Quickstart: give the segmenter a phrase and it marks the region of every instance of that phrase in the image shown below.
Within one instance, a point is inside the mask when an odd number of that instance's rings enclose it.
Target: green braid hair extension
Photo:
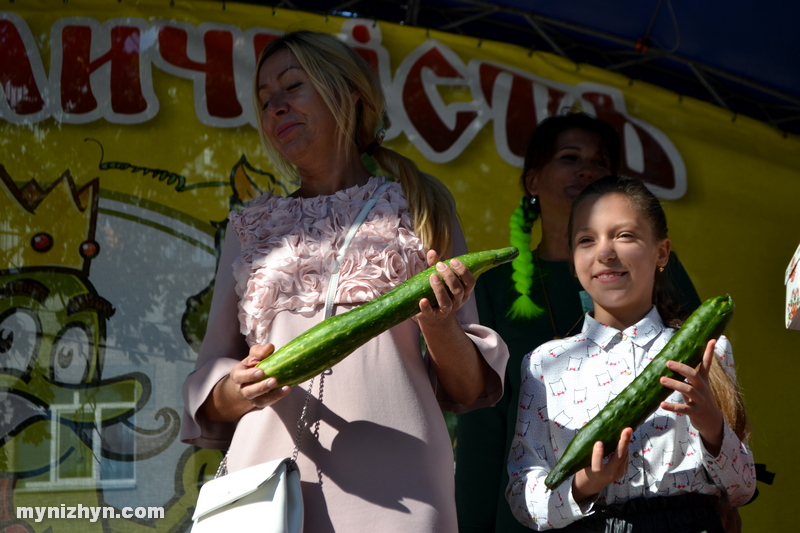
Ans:
[[[532,253],[530,249],[531,231],[533,224],[539,215],[530,206],[529,198],[523,197],[511,217],[510,222],[510,243],[519,250],[519,256],[512,261],[513,272],[512,277],[516,291],[521,295],[515,299],[508,312],[508,316],[515,320],[537,318],[543,315],[543,311],[530,297],[531,289],[533,282],[534,266]]]

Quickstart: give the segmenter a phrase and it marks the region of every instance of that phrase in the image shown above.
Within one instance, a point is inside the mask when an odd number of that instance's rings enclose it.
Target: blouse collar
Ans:
[[[581,340],[593,342],[604,350],[608,351],[621,341],[629,340],[634,344],[640,347],[645,348],[656,338],[660,335],[665,328],[664,324],[655,306],[653,306],[649,313],[638,322],[622,331],[602,323],[593,318],[590,313],[586,314],[582,331],[577,337]]]

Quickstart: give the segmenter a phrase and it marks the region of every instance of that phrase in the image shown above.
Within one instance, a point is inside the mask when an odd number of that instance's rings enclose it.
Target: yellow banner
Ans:
[[[129,2],[17,0],[0,11],[0,159],[2,226],[0,240],[0,404],[0,526],[19,522],[34,531],[186,531],[200,478],[212,475],[221,454],[188,447],[177,441],[183,377],[190,372],[205,326],[221,225],[230,210],[269,189],[291,192],[293,184],[278,176],[261,148],[249,90],[257,53],[266,43],[287,30],[309,29],[338,34],[376,69],[389,101],[391,124],[385,142],[451,187],[471,250],[507,246],[509,217],[522,193],[518,183],[526,140],[539,120],[576,105],[614,125],[624,141],[623,173],[643,178],[666,203],[673,243],[703,299],[730,292],[738,307],[730,332],[754,429],[752,446],[757,460],[779,474],[774,487],[761,487],[762,497],[741,511],[748,531],[788,530],[792,493],[777,486],[800,474],[789,443],[800,437],[780,409],[800,399],[788,368],[800,352],[800,334],[784,330],[784,270],[800,239],[797,217],[800,194],[800,141],[754,120],[606,71],[519,47],[375,21],[310,14],[230,2],[148,1]]]

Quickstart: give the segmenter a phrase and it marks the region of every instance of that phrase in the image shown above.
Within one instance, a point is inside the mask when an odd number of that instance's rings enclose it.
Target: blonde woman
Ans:
[[[258,62],[253,93],[265,147],[280,172],[299,179],[300,187],[288,197],[267,193],[238,213],[232,213],[218,271],[208,328],[194,371],[184,383],[183,442],[229,451],[229,472],[290,455],[295,443],[296,424],[306,400],[310,404],[297,461],[302,475],[306,532],[361,531],[456,532],[452,449],[441,410],[460,412],[494,403],[502,394],[507,348],[495,331],[479,325],[472,292],[476,281],[462,263],[453,260],[448,267],[438,259],[467,252],[451,195],[438,180],[419,171],[414,163],[381,145],[385,103],[378,81],[366,63],[340,40],[325,34],[301,31],[288,34],[267,45]],[[420,300],[418,315],[369,341],[326,374],[289,390],[253,366],[300,333],[323,320],[326,294],[343,242],[363,206],[372,198],[376,199],[341,258],[333,308],[336,315],[370,300],[434,264],[444,278],[430,277],[437,301]],[[363,154],[371,155],[387,175],[371,175],[362,162]]]

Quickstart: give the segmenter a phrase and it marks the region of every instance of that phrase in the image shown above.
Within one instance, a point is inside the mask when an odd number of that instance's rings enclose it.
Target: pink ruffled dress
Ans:
[[[502,379],[508,354],[505,344],[494,331],[479,325],[473,299],[458,311],[459,320],[493,371],[482,396],[471,406],[458,405],[438,387],[435,374],[421,351],[420,330],[412,318],[367,342],[331,370],[324,380],[323,402],[318,401],[317,378],[298,460],[303,482],[306,533],[363,531],[444,533],[457,531],[453,475],[453,451],[441,410],[460,412],[493,404],[502,395]],[[183,442],[216,449],[230,448],[229,472],[291,454],[308,383],[294,387],[288,396],[270,408],[249,411],[237,424],[208,423],[197,412],[215,384],[247,353],[247,345],[271,343],[278,348],[323,319],[325,294],[338,249],[361,208],[385,178],[373,176],[366,185],[353,187],[328,196],[304,199],[265,194],[240,212],[230,214],[231,223],[220,263],[208,329],[194,372],[184,382]],[[401,185],[392,183],[383,192],[354,237],[344,257],[333,313],[342,313],[382,294],[426,268],[425,251],[414,231]],[[467,252],[460,228],[454,220],[454,256]]]

